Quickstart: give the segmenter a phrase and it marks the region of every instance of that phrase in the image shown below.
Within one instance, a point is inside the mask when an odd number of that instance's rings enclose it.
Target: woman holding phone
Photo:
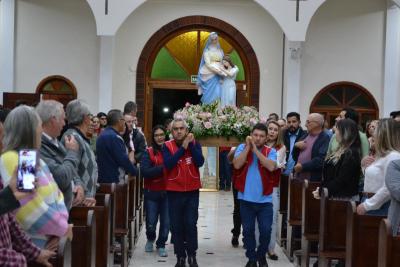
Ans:
[[[43,248],[55,249],[58,244],[58,237],[68,236],[72,240],[72,225],[68,223],[68,213],[64,201],[63,196],[52,176],[46,164],[36,156],[37,161],[36,168],[34,172],[37,186],[31,194],[20,200],[21,207],[16,210],[16,219],[38,247]],[[3,141],[3,153],[0,158],[0,173],[3,184],[8,185],[18,165],[19,160],[18,153],[21,150],[38,151],[41,145],[42,125],[40,118],[33,108],[26,106],[19,106],[10,112],[4,124],[4,129],[5,133]]]

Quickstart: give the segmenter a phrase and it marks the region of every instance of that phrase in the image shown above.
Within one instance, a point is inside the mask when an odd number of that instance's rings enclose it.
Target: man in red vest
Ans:
[[[162,150],[166,172],[166,186],[169,208],[170,222],[172,235],[174,246],[174,251],[177,257],[177,263],[174,267],[185,267],[186,257],[188,257],[188,262],[190,267],[198,267],[196,259],[196,253],[198,246],[197,221],[198,220],[199,190],[201,186],[199,168],[205,163],[200,144],[194,140],[193,134],[188,132],[188,127],[186,121],[179,119],[175,119],[172,123],[172,131],[173,139],[165,143]]]
[[[266,255],[268,248],[270,238],[273,215],[272,197],[273,187],[273,181],[271,172],[276,169],[277,153],[275,149],[265,146],[268,130],[265,124],[258,123],[254,127],[250,136],[246,137],[246,143],[238,146],[235,153],[235,157],[233,163],[235,170],[235,180],[234,185],[238,192],[238,198],[240,201],[240,211],[243,229],[244,243],[246,250],[246,256],[249,260],[245,267],[257,267],[257,260],[260,267],[267,267]],[[260,234],[259,239],[260,243],[256,252],[255,225],[257,219]]]

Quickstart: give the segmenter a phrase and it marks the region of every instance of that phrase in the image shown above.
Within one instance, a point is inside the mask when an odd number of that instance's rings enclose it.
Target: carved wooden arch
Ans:
[[[364,114],[368,113],[373,115],[374,119],[379,118],[379,107],[373,95],[364,87],[356,83],[347,81],[338,82],[332,83],[326,86],[319,91],[313,99],[310,106],[310,113],[316,112],[321,113],[335,113],[333,112],[339,113],[343,108],[347,107],[351,107],[359,112]],[[350,104],[346,105],[346,103],[351,102],[351,101],[346,102],[341,105],[333,106],[317,106],[318,100],[324,95],[328,93],[332,90],[338,87],[350,87],[354,88],[359,91],[360,94],[365,96],[372,104],[374,108],[365,108],[355,107]],[[355,96],[353,100],[354,100],[359,96]]]
[[[250,104],[258,108],[259,104],[260,76],[259,64],[254,50],[249,42],[244,35],[231,25],[219,19],[206,16],[187,16],[175,20],[165,25],[152,35],[145,45],[139,58],[137,66],[136,79],[136,101],[138,108],[137,116],[140,122],[144,122],[147,84],[153,63],[158,52],[169,40],[182,33],[189,30],[197,30],[202,29],[204,30],[215,31],[230,43],[236,50],[240,56],[245,69],[246,84],[249,95]]]
[[[77,90],[75,86],[72,82],[72,81],[65,77],[60,75],[53,75],[47,77],[42,80],[41,80],[36,89],[36,93],[39,94],[43,93],[43,89],[46,84],[54,80],[61,80],[68,84],[70,87],[72,91],[72,95],[75,100],[77,97]]]

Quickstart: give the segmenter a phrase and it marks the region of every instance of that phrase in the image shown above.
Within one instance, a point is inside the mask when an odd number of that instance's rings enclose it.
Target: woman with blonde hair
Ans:
[[[391,161],[400,159],[400,123],[392,119],[380,119],[374,133],[375,161],[365,169],[364,190],[364,195],[362,203],[357,207],[357,213],[361,215],[363,214],[374,215],[383,215],[387,216],[390,203],[390,194],[385,184],[385,178],[387,167]]]
[[[283,134],[280,126],[277,121],[270,120],[267,124],[267,130],[268,128],[266,145],[271,148],[274,148],[277,152],[277,169],[272,172],[273,182],[273,191],[272,195],[273,211],[273,217],[271,229],[271,236],[268,251],[268,255],[270,259],[274,260],[278,260],[278,257],[275,253],[276,235],[277,229],[277,225],[279,206],[279,199],[280,195],[279,188],[280,177],[283,169],[286,163],[286,148],[284,144],[283,138]]]
[[[72,238],[72,225],[68,225],[68,213],[64,201],[63,194],[59,189],[48,167],[44,161],[40,160],[35,173],[35,177],[37,181],[37,187],[33,193],[20,201],[21,206],[16,212],[16,219],[38,247],[43,248],[55,249],[58,244],[58,238],[65,236]],[[3,184],[8,185],[13,174],[18,165],[18,151],[21,149],[32,149],[39,150],[41,145],[42,123],[39,116],[33,108],[26,106],[19,106],[10,112],[4,124],[4,128],[5,134],[3,140],[3,153],[0,158],[0,173]]]

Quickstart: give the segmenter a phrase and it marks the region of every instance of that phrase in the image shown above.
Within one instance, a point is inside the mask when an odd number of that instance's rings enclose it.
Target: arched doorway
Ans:
[[[195,82],[191,79],[196,74],[205,40],[210,32],[214,31],[218,32],[225,53],[230,54],[242,69],[237,81],[237,101],[239,105],[252,105],[258,107],[259,97],[259,82],[260,78],[258,62],[255,53],[247,39],[236,29],[231,25],[219,19],[203,16],[191,16],[181,18],[171,22],[164,26],[153,35],[146,44],[138,61],[136,81],[136,101],[138,105],[138,120],[144,127],[145,134],[149,138],[151,129],[154,124],[154,113],[156,108],[161,109],[159,101],[165,99],[172,94],[174,98],[169,98],[169,102],[180,103],[180,107],[184,106],[185,97],[194,101],[187,101],[195,104],[198,99]],[[160,111],[168,113],[172,116],[172,110],[166,106]]]
[[[379,116],[379,108],[374,98],[369,91],[360,85],[350,82],[338,82],[330,84],[322,89],[320,91],[314,98],[310,107],[310,112],[314,114],[314,112],[323,114],[328,121],[331,128],[334,125],[335,119],[343,108],[350,107],[359,112],[360,120],[360,125],[364,127],[367,121],[377,119]]]
[[[42,99],[46,99],[46,100],[50,99],[57,100],[65,106],[72,100],[77,99],[77,91],[75,85],[70,80],[63,76],[59,75],[55,75],[44,78],[39,84],[36,89],[36,94],[40,94]]]

